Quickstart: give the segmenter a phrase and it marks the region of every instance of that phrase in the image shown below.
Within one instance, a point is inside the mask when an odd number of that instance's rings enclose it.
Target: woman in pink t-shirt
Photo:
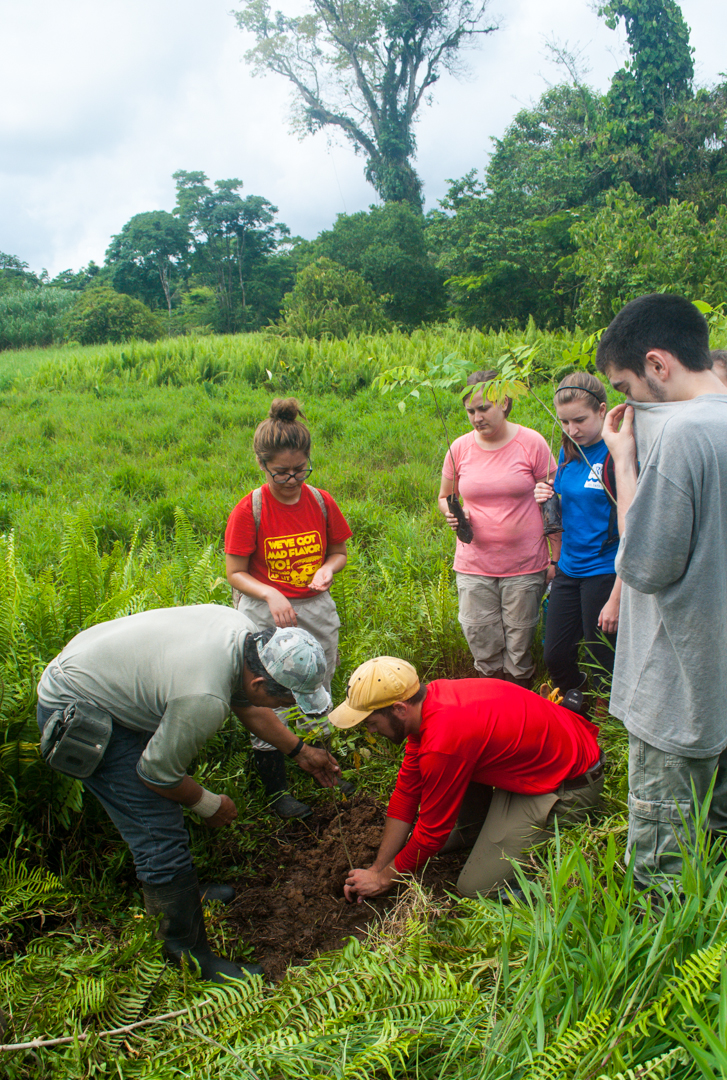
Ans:
[[[545,586],[553,573],[560,546],[560,536],[551,537],[552,553],[544,536],[541,514],[533,496],[536,483],[555,473],[556,465],[545,439],[536,431],[510,422],[511,399],[497,405],[483,397],[482,387],[465,398],[465,409],[474,430],[455,440],[444,461],[438,507],[454,531],[458,524],[445,499],[456,489],[475,535],[470,545],[457,541],[454,563],[459,597],[459,618],[479,673],[487,677],[504,678],[529,688],[535,670],[530,652]],[[468,386],[482,384],[497,376],[497,371],[478,371],[467,379]]]

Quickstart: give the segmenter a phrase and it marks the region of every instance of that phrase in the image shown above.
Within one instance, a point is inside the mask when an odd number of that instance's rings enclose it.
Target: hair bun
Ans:
[[[291,423],[295,422],[299,416],[305,418],[299,403],[296,398],[290,398],[286,399],[274,399],[271,404],[269,412],[269,419]]]

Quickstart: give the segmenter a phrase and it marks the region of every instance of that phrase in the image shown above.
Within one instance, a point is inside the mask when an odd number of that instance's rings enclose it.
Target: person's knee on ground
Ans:
[[[514,862],[521,862],[524,851],[548,838],[553,833],[548,827],[548,817],[559,796],[555,794],[530,796],[494,789],[489,810],[471,853],[457,881],[457,889],[464,897],[486,896],[515,877]]]
[[[456,824],[439,854],[445,854],[473,846],[482,828],[490,806],[493,790],[491,786],[472,781],[468,786],[461,804]]]

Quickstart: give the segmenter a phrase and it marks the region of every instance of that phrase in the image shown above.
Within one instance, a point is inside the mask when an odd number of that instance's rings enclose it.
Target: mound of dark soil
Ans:
[[[267,976],[279,980],[290,964],[300,964],[315,957],[318,953],[340,947],[350,936],[362,937],[371,919],[378,919],[396,900],[395,894],[352,905],[344,899],[343,886],[350,863],[355,867],[368,867],[375,858],[385,820],[385,810],[370,796],[358,796],[348,801],[322,802],[308,819],[285,825],[274,837],[271,856],[253,877],[239,883],[237,898],[226,910],[225,923],[242,944],[252,947]],[[453,855],[434,860],[427,869],[423,882],[441,896],[452,889],[465,855]]]

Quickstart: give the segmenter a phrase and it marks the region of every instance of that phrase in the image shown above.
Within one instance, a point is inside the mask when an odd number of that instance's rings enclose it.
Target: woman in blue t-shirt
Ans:
[[[560,497],[563,527],[562,547],[548,603],[544,651],[545,662],[554,684],[564,693],[585,683],[586,677],[578,668],[579,642],[584,641],[587,652],[596,666],[593,670],[594,687],[598,693],[604,675],[612,673],[616,630],[618,626],[621,582],[615,573],[614,562],[618,547],[617,512],[601,484],[609,451],[601,435],[607,407],[606,393],[602,382],[586,372],[576,372],[562,380],[555,394],[554,405],[563,430],[561,453],[554,484],[538,483],[535,489],[535,499],[541,504],[556,494]]]

